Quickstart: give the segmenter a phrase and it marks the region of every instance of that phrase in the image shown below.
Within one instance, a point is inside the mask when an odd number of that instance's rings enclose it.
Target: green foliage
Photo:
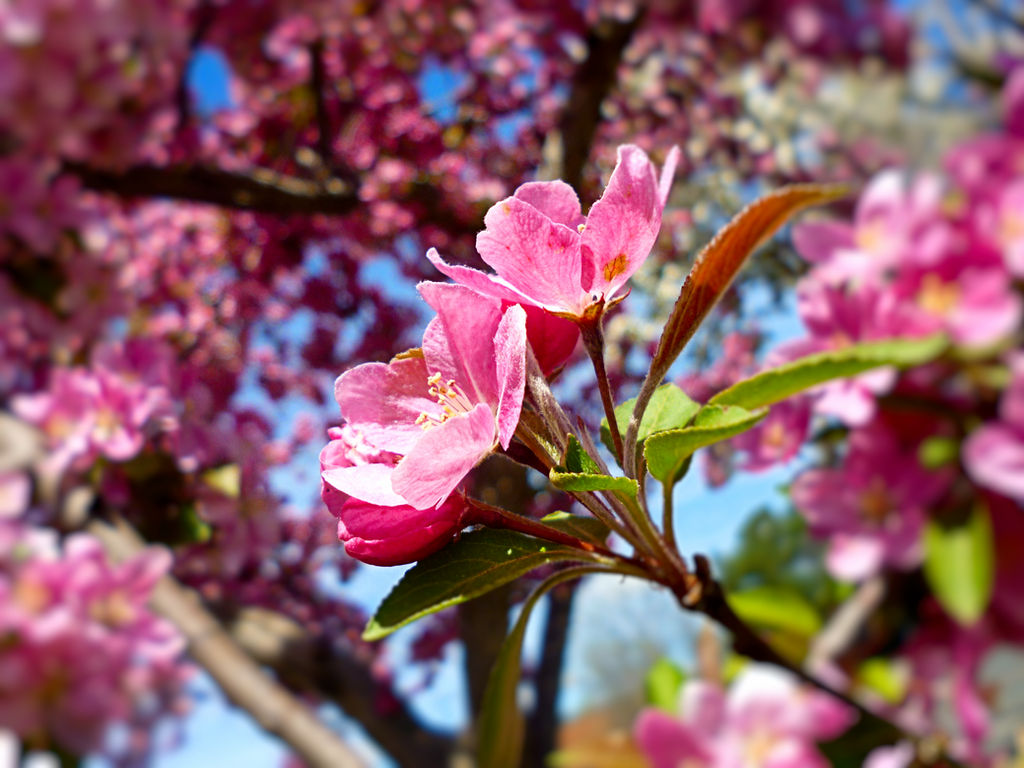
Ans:
[[[908,672],[906,668],[890,659],[882,657],[871,657],[859,665],[856,675],[856,682],[870,689],[888,703],[893,705],[901,703],[905,697],[908,686]]]
[[[606,524],[597,518],[579,515],[574,515],[560,511],[549,514],[540,521],[551,527],[574,536],[581,540],[601,545],[605,543],[610,532]]]
[[[740,541],[734,552],[718,564],[719,580],[728,594],[764,586],[783,589],[801,596],[820,615],[825,615],[840,599],[840,586],[827,575],[822,562],[822,545],[809,537],[803,518],[793,510],[778,515],[762,509],[751,516],[740,531]]]
[[[988,605],[993,587],[995,555],[991,523],[987,510],[979,503],[965,522],[948,526],[939,521],[930,521],[924,532],[925,555],[924,574],[931,589],[944,609],[961,624],[970,625],[979,619]]]
[[[582,448],[575,436],[570,436],[561,467],[553,468],[549,474],[549,479],[554,486],[561,490],[573,492],[598,491],[612,491],[626,494],[635,497],[638,492],[638,483],[630,478],[605,475],[595,461]]]
[[[953,464],[959,460],[960,442],[952,438],[937,436],[924,440],[921,444],[918,451],[918,458],[921,465],[927,469],[934,470]]]
[[[524,635],[530,615],[540,597],[559,584],[594,571],[590,568],[577,567],[564,570],[547,578],[526,600],[512,629],[502,646],[491,672],[483,699],[477,730],[478,744],[477,764],[491,768],[519,768],[524,730],[523,717],[517,706],[516,693],[520,677],[520,662]]]
[[[808,638],[814,635],[821,627],[821,619],[814,607],[795,590],[785,587],[762,585],[738,592],[728,593],[727,600],[730,606],[745,622],[760,627],[791,632]]]
[[[803,357],[781,366],[763,371],[750,378],[740,381],[712,397],[708,404],[736,405],[751,409],[767,406],[828,381],[856,375],[881,366],[909,367],[927,362],[942,353],[949,344],[944,335],[939,334],[920,339],[896,339],[863,343]]]
[[[690,457],[699,448],[719,442],[751,428],[767,414],[767,408],[752,412],[744,408],[736,406],[709,405],[700,410],[691,426],[652,435],[645,444],[644,453],[651,474],[664,483],[676,483],[684,474]]]
[[[376,640],[417,619],[479,596],[513,580],[540,566],[560,562],[579,562],[588,560],[588,555],[578,549],[554,544],[519,533],[505,530],[485,529],[467,533],[457,541],[416,564],[406,573],[382,602],[364,630],[363,637],[367,640]]]
[[[647,703],[652,706],[674,715],[678,713],[679,705],[679,694],[687,676],[683,669],[667,658],[660,658],[650,669],[645,677],[645,691]]]
[[[674,383],[666,383],[656,389],[641,421],[637,441],[639,446],[652,434],[686,426],[700,408],[700,404],[692,400]],[[625,436],[625,429],[635,405],[636,398],[632,398],[615,407],[616,421],[621,434]],[[613,454],[615,452],[607,419],[603,418],[601,424],[601,439]]]

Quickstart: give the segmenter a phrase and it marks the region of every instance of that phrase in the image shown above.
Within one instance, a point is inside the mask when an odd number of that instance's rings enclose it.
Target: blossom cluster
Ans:
[[[137,750],[146,739],[147,726],[155,714],[181,707],[182,686],[189,674],[181,659],[184,644],[174,627],[153,614],[146,605],[157,581],[171,566],[168,552],[153,549],[116,566],[109,563],[99,542],[85,534],[76,534],[59,543],[55,532],[4,521],[0,531],[0,721],[28,743],[43,748],[57,748],[78,753],[102,749],[110,724],[139,725],[140,732],[131,736]]]
[[[605,192],[584,218],[575,192],[563,182],[530,182],[490,209],[477,242],[481,255],[497,275],[445,264],[433,250],[427,256],[457,284],[421,283],[418,291],[437,314],[426,328],[421,346],[386,363],[367,363],[341,374],[334,391],[345,420],[320,455],[324,501],[339,520],[339,536],[350,554],[370,563],[388,565],[416,560],[444,545],[469,521],[467,506],[455,493],[466,474],[496,449],[508,450],[516,431],[523,405],[528,367],[535,366],[537,374],[551,374],[563,365],[575,346],[579,333],[574,323],[602,310],[646,258],[656,238],[679,150],[671,150],[660,177],[642,149],[630,145],[622,146]]]
[[[714,682],[697,679],[686,680],[680,692],[678,715],[650,708],[642,712],[634,727],[635,739],[653,768],[675,768],[682,765],[698,768],[745,768],[751,766],[778,768],[824,768],[829,764],[814,744],[840,735],[851,723],[853,716],[849,708],[826,694],[802,688],[790,674],[770,666],[752,663],[744,667],[726,689]]]

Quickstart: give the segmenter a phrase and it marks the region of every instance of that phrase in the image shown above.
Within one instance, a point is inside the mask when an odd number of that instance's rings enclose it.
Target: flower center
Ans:
[[[867,522],[877,525],[884,523],[893,509],[893,505],[886,488],[885,482],[880,477],[874,477],[869,486],[862,494],[860,498],[860,510],[863,517]]]
[[[929,273],[924,277],[918,296],[918,304],[926,311],[940,316],[947,313],[958,305],[960,297],[960,290],[956,284],[952,282],[947,283],[943,281],[936,275]]]
[[[451,379],[444,381],[440,372],[436,372],[426,380],[429,386],[428,392],[430,396],[435,398],[441,409],[440,414],[423,412],[416,418],[416,423],[425,430],[443,423],[456,414],[469,412],[473,409],[474,405],[464,391]]]

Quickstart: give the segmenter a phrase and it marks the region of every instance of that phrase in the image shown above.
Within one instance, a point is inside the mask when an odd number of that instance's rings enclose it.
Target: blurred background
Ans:
[[[433,246],[450,262],[483,267],[473,245],[487,209],[527,180],[564,178],[587,209],[600,194],[621,143],[639,144],[659,167],[674,145],[683,155],[655,250],[606,324],[609,372],[619,401],[634,394],[694,254],[745,203],[788,182],[849,181],[857,192],[765,245],[669,376],[699,401],[769,362],[862,340],[945,331],[953,350],[922,372],[863,377],[786,404],[756,432],[702,453],[672,498],[682,554],[709,553],[738,610],[784,652],[968,765],[1021,765],[1024,616],[1018,548],[1024,545],[1024,369],[1019,351],[1024,247],[1024,10],[1013,0],[650,0],[449,2],[436,0],[10,0],[0,10],[0,765],[463,766],[471,755],[472,723],[508,618],[543,573],[413,624],[378,644],[359,639],[366,621],[404,569],[366,566],[346,556],[321,497],[317,455],[339,419],[333,379],[358,362],[383,361],[417,344],[429,314],[414,284],[442,278],[423,256]],[[592,580],[553,591],[529,624],[520,695],[528,719],[523,766],[662,766],[666,755],[633,738],[636,717],[651,707],[689,724],[679,696],[698,680],[728,697],[744,673],[727,635],[680,611],[671,596],[641,583]],[[537,517],[571,504],[533,471],[496,456],[471,475],[474,495]],[[824,765],[911,765],[906,746],[872,754],[886,737],[858,730],[807,736]],[[554,385],[568,408],[596,430],[602,406],[580,349]],[[733,765],[712,749],[697,765]]]

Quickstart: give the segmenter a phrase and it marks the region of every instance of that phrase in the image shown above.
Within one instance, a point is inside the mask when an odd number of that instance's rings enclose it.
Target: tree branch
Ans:
[[[185,638],[190,656],[209,673],[232,703],[246,710],[263,729],[287,743],[306,764],[315,768],[356,768],[365,764],[332,730],[327,727],[301,702],[271,678],[237,645],[220,624],[201,604],[198,596],[166,575],[156,585],[150,599],[151,608],[176,626]],[[112,560],[120,562],[142,551],[145,544],[123,520],[108,522],[95,520],[88,525],[88,531],[101,541]]]
[[[268,609],[249,607],[236,611],[226,622],[234,641],[259,664],[272,669],[283,683],[292,689],[316,694],[336,703],[345,714],[358,722],[372,739],[402,768],[432,768],[445,765],[455,746],[452,739],[425,729],[398,699],[389,702],[384,712],[370,693],[380,685],[373,677],[369,664],[320,637],[312,636],[291,619]]]
[[[178,165],[165,167],[142,165],[118,171],[95,168],[82,163],[65,161],[63,171],[76,175],[84,186],[95,191],[115,194],[124,198],[147,197],[168,198],[231,208],[284,215],[294,214],[305,215],[315,214],[342,215],[353,212],[361,203],[352,185],[336,178],[329,179],[323,185],[260,168],[246,175],[203,166]]]
[[[536,702],[528,721],[523,756],[521,765],[525,767],[546,765],[550,754],[555,749],[559,723],[557,712],[558,695],[561,688],[561,679],[572,605],[576,592],[576,583],[570,583],[555,589],[548,596],[548,611],[545,624],[540,663],[534,676]]]
[[[582,177],[582,170],[590,154],[593,140],[600,118],[601,104],[616,82],[618,66],[624,51],[643,16],[642,9],[630,20],[625,22],[609,18],[603,19],[589,31],[586,38],[587,56],[575,71],[570,92],[559,127],[560,167],[554,177],[562,179],[575,188],[579,188]]]

